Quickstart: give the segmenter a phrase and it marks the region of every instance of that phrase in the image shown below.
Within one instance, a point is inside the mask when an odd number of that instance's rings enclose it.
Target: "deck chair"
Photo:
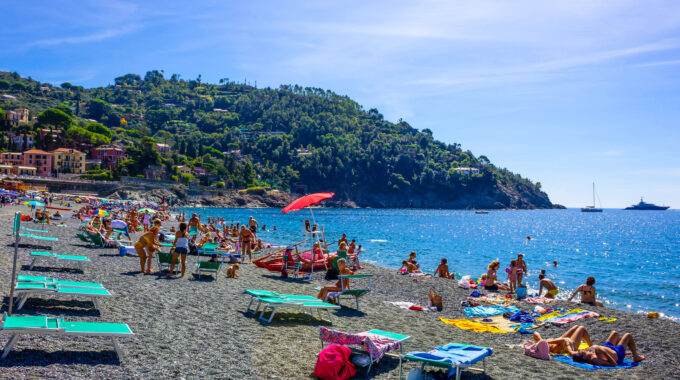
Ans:
[[[199,253],[207,254],[211,254],[212,253],[216,250],[220,243],[206,242],[203,246],[199,247],[198,248]]]
[[[199,231],[197,226],[190,226],[188,235],[190,236],[197,235]]]
[[[475,346],[455,343],[451,343],[441,347],[437,347],[433,350],[428,352],[409,352],[402,358],[406,360],[421,362],[421,371],[427,365],[436,367],[449,369],[449,376],[455,375],[456,380],[460,380],[461,372],[464,369],[478,370],[486,373],[486,367],[485,358],[493,354],[493,350],[488,347]],[[483,361],[483,368],[472,368],[472,366],[480,360]]]
[[[313,296],[297,295],[285,294],[281,294],[274,292],[262,290],[255,290],[247,289],[243,292],[251,296],[246,312],[256,314],[259,310],[260,305],[259,298],[276,297],[282,298],[294,301],[313,302],[322,302],[322,301]],[[256,302],[256,309],[251,309],[252,304]]]
[[[101,289],[105,289],[101,283],[80,282],[74,281],[68,281],[58,280],[57,278],[53,278],[41,276],[19,275],[17,277],[17,282],[38,283],[51,284],[61,286],[79,288]]]
[[[58,241],[58,238],[54,237],[42,236],[35,235],[28,233],[20,233],[19,236],[24,237],[28,237],[39,240],[52,241]]]
[[[163,268],[167,266],[169,271],[171,266],[173,254],[171,253],[157,252],[157,258],[159,267],[159,271],[160,273],[163,269]],[[175,273],[178,273],[180,265],[176,265],[175,268]],[[176,264],[180,263],[179,262],[179,258],[178,257],[178,261]]]
[[[76,235],[81,241],[89,244],[93,242],[87,237],[87,236],[82,233],[77,233]]]
[[[98,233],[95,233],[85,230],[85,232],[90,239],[96,246],[101,247],[106,247],[105,243],[102,238]]]
[[[117,340],[120,337],[132,337],[134,334],[127,324],[119,323],[83,322],[77,322],[65,321],[60,318],[49,318],[45,316],[7,316],[5,313],[0,329],[0,333],[12,334],[4,348],[2,355],[0,359],[5,359],[16,343],[21,335],[46,335],[69,336],[84,336],[107,337],[111,338],[119,361],[123,359],[123,352]]]
[[[312,302],[308,301],[295,300],[276,297],[259,297],[258,301],[263,307],[259,317],[259,319],[268,323],[271,323],[278,309],[283,308],[294,308],[302,311],[311,316],[313,316],[313,311],[316,310],[319,316],[319,319],[323,320],[322,311],[326,311],[328,314],[328,319],[329,323],[332,323],[331,310],[341,308],[339,306],[317,300]],[[263,316],[269,309],[270,315],[268,319]]]
[[[105,297],[111,297],[112,293],[105,289],[84,288],[68,286],[62,286],[58,284],[51,284],[31,282],[19,282],[15,284],[15,297],[18,297],[17,304],[17,311],[21,309],[29,298],[33,296],[51,295],[71,297],[75,298],[84,297],[90,298],[94,304],[96,309],[101,311],[101,309],[98,298]]]
[[[371,292],[371,279],[374,275],[366,274],[361,274],[359,275],[340,275],[338,276],[340,280],[342,290],[339,292],[333,292],[329,293],[329,297],[336,299],[338,305],[341,305],[341,297],[354,297],[356,302],[356,308],[359,312],[359,298]],[[349,279],[350,281],[353,279],[368,279],[368,288],[356,288],[345,289],[343,279]]]
[[[45,230],[33,229],[21,226],[20,229],[32,232],[44,233],[48,233],[50,231]]]
[[[209,273],[214,274],[214,275],[217,280],[217,275],[221,267],[222,263],[222,262],[219,261],[215,262],[206,261],[202,262],[200,260],[197,264],[197,273],[199,278],[199,280],[202,273]]]
[[[355,334],[351,334],[339,331],[329,329],[323,326],[319,326],[319,338],[321,342],[322,350],[324,347],[324,342],[332,344],[339,344],[345,346],[361,346],[364,350],[357,350],[353,347],[350,347],[354,353],[367,353],[370,360],[367,368],[366,373],[369,374],[373,364],[378,362],[391,351],[399,349],[400,355],[389,355],[399,360],[401,369],[401,358],[403,343],[411,339],[411,336],[375,329]]]
[[[37,260],[51,260],[59,262],[66,262],[77,263],[80,270],[84,272],[83,264],[90,263],[90,259],[84,256],[76,255],[62,255],[54,253],[48,252],[29,252],[32,260],[28,270],[32,270]]]

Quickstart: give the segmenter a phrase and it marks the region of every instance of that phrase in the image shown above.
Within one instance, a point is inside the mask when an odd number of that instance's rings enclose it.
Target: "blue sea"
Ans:
[[[520,253],[524,253],[528,268],[530,293],[538,288],[538,275],[543,268],[560,288],[559,298],[565,298],[590,275],[595,276],[598,299],[610,307],[636,312],[658,311],[668,318],[680,321],[680,211],[630,211],[607,209],[602,213],[581,213],[578,209],[558,210],[513,210],[491,211],[483,216],[472,211],[454,210],[352,209],[313,209],[316,223],[323,227],[328,242],[335,241],[344,233],[363,247],[360,260],[391,268],[398,268],[411,250],[416,252],[418,261],[424,271],[432,273],[442,258],[448,258],[450,271],[479,278],[491,260],[501,260],[499,279],[505,280],[504,268]],[[246,222],[251,215],[268,228],[258,236],[267,242],[284,245],[302,241],[304,219],[311,219],[311,211],[304,210],[283,214],[277,209],[188,209],[187,213],[198,212],[204,218],[210,215],[223,217],[228,222]],[[553,268],[552,261],[557,260],[558,266]]]

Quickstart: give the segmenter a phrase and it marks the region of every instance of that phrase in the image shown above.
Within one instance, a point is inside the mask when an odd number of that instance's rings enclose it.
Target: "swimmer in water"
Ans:
[[[557,267],[557,260],[554,260],[553,263],[553,267]]]
[[[532,237],[528,236],[526,237],[527,241],[530,241],[532,239],[530,238]]]

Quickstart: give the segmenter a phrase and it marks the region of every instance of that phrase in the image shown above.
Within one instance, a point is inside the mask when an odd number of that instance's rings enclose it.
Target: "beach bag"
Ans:
[[[434,289],[430,289],[429,294],[429,303],[430,307],[435,307],[438,311],[442,311],[443,309],[443,300],[442,296],[438,295],[435,291]]]
[[[351,348],[336,344],[331,344],[323,349],[319,354],[317,361],[314,368],[314,375],[323,380],[343,380],[352,378],[356,374],[356,370],[354,364],[350,362],[350,357],[352,353]]]
[[[465,289],[469,289],[470,287],[470,276],[468,275],[464,276],[458,281],[458,283],[459,287],[461,287]]]
[[[548,342],[545,340],[541,340],[541,341],[534,343],[530,341],[525,341],[524,344],[525,351],[525,355],[535,358],[546,360],[550,360],[550,355]]]
[[[518,300],[521,300],[527,297],[527,288],[524,286],[518,286],[516,289],[516,296]]]

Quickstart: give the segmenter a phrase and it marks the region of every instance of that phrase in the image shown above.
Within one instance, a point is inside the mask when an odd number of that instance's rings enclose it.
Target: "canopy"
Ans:
[[[332,197],[336,194],[333,193],[313,193],[299,198],[284,208],[282,209],[282,213],[287,213],[291,211],[297,211],[309,206],[314,205]]]
[[[155,210],[148,208],[143,208],[138,210],[139,213],[143,213],[148,212],[150,214],[155,214],[156,212]]]
[[[109,216],[109,213],[106,211],[102,209],[94,209],[91,214],[95,214],[99,216]]]
[[[34,206],[41,207],[46,206],[42,203],[34,200],[34,201],[25,202],[24,204],[30,206]]]

